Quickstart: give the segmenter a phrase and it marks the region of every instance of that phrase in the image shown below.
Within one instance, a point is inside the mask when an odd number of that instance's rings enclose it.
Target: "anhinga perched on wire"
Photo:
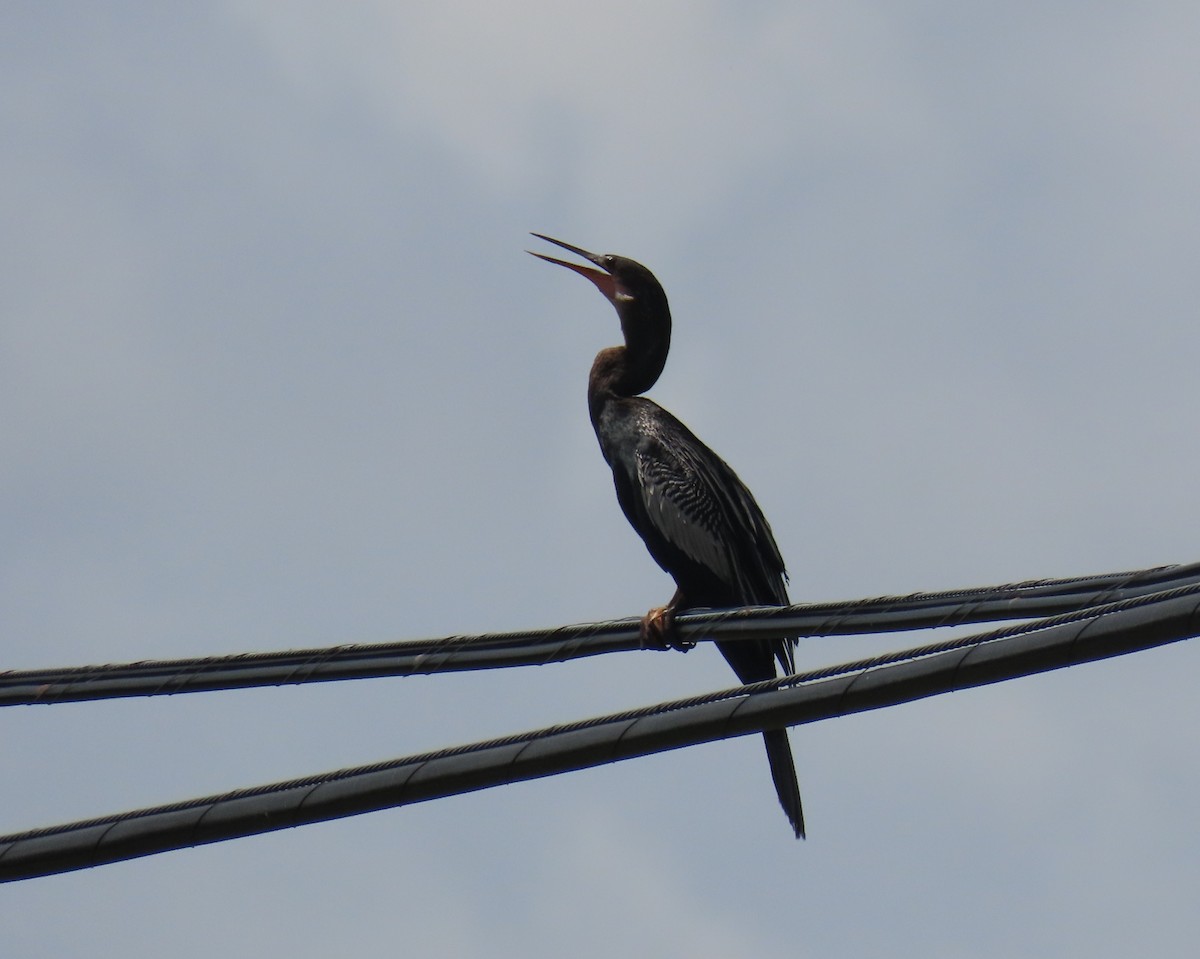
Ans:
[[[596,268],[534,253],[540,258],[570,268],[593,282],[613,305],[619,316],[626,344],[599,351],[591,369],[588,394],[590,417],[604,456],[612,470],[619,504],[657,563],[674,578],[678,589],[668,605],[651,611],[643,620],[643,638],[664,646],[671,637],[673,613],[693,608],[788,605],[785,565],[762,510],[733,470],[673,415],[642,395],[657,381],[665,365],[670,345],[671,317],[665,292],[653,274],[638,262],[620,256],[595,254],[540,234],[532,234],[587,259]],[[793,672],[794,639],[717,642],[719,649],[744,684],[776,677],[775,660],[788,672]],[[776,792],[798,838],[805,836],[801,800],[786,729],[763,732]]]

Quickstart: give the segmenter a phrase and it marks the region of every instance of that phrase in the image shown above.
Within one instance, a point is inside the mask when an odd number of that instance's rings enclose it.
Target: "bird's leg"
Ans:
[[[640,633],[641,641],[644,648],[664,649],[674,649],[685,652],[694,647],[696,642],[682,640],[675,634],[674,618],[676,611],[684,602],[684,596],[678,588],[669,603],[665,606],[652,608],[642,619]]]
[[[641,620],[640,637],[643,648],[648,648],[665,650],[671,647],[667,640],[667,634],[673,630],[674,609],[668,605],[651,609]]]

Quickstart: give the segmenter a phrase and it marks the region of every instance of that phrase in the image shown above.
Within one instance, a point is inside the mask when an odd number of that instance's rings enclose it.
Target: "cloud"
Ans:
[[[665,281],[677,319],[672,358],[655,394],[737,467],[767,508],[800,598],[813,599],[1190,561],[1197,296],[1195,8],[1179,5],[970,9],[949,4],[339,4],[230,3],[194,10],[11,11],[0,146],[4,531],[0,585],[9,667],[399,638],[637,614],[672,591],[622,519],[586,417],[583,388],[591,355],[617,338],[616,318],[595,292],[523,254],[528,228],[642,258]],[[581,928],[595,951],[711,952],[884,951],[905,940],[930,953],[1000,955],[1077,935],[1102,956],[1148,925],[1186,936],[1187,915],[1155,907],[1189,884],[1188,861],[1171,835],[1191,815],[1189,647],[1181,648],[800,730],[795,737],[813,839],[794,845],[775,807],[757,743],[736,741],[420,807],[28,884],[16,890],[13,938],[69,955],[92,947],[100,918],[152,902],[137,928],[104,930],[131,955],[208,954],[242,931],[262,950],[353,940],[379,952],[417,923],[434,949],[440,920],[455,924],[463,950],[558,956]],[[719,655],[611,657],[555,669],[97,704],[5,714],[11,829],[297,775],[580,717],[728,684]],[[806,643],[803,663],[852,658],[860,642]],[[95,922],[54,923],[65,901]],[[227,928],[197,928],[195,912],[228,917]]]
[[[924,123],[913,115],[902,85],[884,82],[895,53],[883,20],[855,6],[800,12],[785,7],[737,10],[718,4],[611,4],[583,15],[571,5],[532,2],[504,7],[465,3],[415,8],[376,3],[349,5],[333,23],[285,4],[247,3],[231,5],[232,16],[251,25],[290,82],[310,98],[325,100],[349,95],[369,103],[406,136],[432,138],[459,164],[496,190],[530,189],[562,183],[581,214],[615,231],[622,217],[638,212],[651,230],[673,223],[683,230],[696,206],[719,204],[742,177],[796,155],[798,146],[817,147],[817,166],[833,144],[844,153],[883,120],[894,135],[919,139]],[[841,54],[850,43],[869,46],[860,76],[846,73]]]

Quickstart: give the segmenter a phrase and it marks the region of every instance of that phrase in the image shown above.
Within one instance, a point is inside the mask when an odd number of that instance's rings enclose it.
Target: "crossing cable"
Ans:
[[[1200,587],[1198,583],[1026,624],[890,655],[888,665],[855,663],[524,734],[143,810],[0,837],[0,882],[31,878],[453,795],[784,726],[803,724],[1129,653],[1189,638],[1200,634]]]
[[[0,672],[0,706],[58,703],[341,680],[543,664],[642,648],[637,620],[620,620],[528,632],[457,636],[435,639],[116,664]],[[1041,617],[1200,582],[1200,563],[1127,572],[841,602],[683,614],[676,619],[679,636],[684,641],[753,639],[786,635],[802,637],[876,633]]]

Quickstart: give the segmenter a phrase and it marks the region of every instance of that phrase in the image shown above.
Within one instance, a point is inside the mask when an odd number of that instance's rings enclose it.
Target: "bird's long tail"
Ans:
[[[763,736],[772,776],[779,801],[792,826],[798,839],[805,839],[805,827],[800,792],[792,754],[786,729],[764,731]]]

